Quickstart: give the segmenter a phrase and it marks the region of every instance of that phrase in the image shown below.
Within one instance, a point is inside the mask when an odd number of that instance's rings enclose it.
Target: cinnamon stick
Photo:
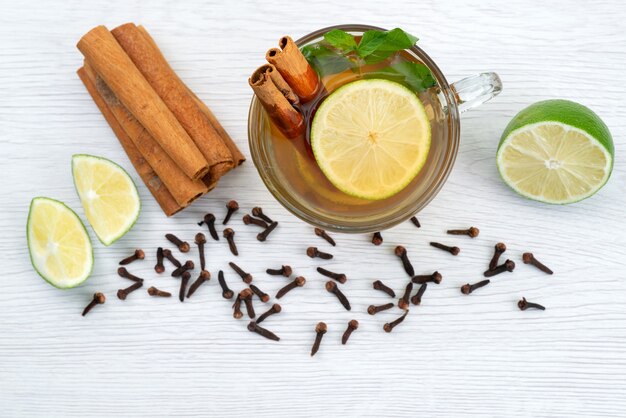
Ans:
[[[246,159],[231,137],[224,128],[214,114],[206,104],[198,98],[198,97],[181,79],[181,81],[200,109],[207,118],[231,152],[235,166],[238,166],[243,163]],[[139,24],[138,28],[149,42],[156,46],[156,44],[154,40],[143,26]]]
[[[320,81],[318,75],[310,65],[293,40],[288,36],[283,36],[279,41],[279,48],[272,48],[266,54],[266,58],[269,63],[274,65],[287,83],[302,102],[306,102],[312,99],[316,94],[320,87]]]
[[[251,76],[248,81],[258,99],[274,122],[288,138],[293,138],[304,132],[305,126],[304,119],[302,115],[290,102],[287,97],[275,83],[276,77],[272,77],[273,72],[277,74],[272,65],[263,65],[256,70]]]
[[[144,35],[147,31],[142,31],[131,22],[117,27],[111,31],[115,38],[148,82],[174,115],[199,149],[209,165],[209,175],[210,183],[214,183],[224,174],[234,167],[233,157],[228,148],[220,136],[197,105],[185,86],[166,60],[159,48]]]
[[[209,169],[208,163],[196,145],[166,105],[137,68],[110,32],[103,26],[98,26],[90,31],[81,38],[77,46],[93,68],[115,95],[128,110],[151,135],[190,179],[197,179],[206,175]]]
[[[84,66],[86,75],[92,82],[112,113],[143,157],[153,169],[180,206],[186,207],[193,201],[208,191],[207,186],[200,180],[194,180],[190,179],[141,124],[124,106],[117,98],[113,92],[92,68],[89,62],[85,61]]]
[[[85,69],[82,67],[76,72],[107,122],[116,135],[119,141],[126,153],[130,161],[148,189],[151,193],[163,211],[167,216],[171,216],[183,209],[183,206],[179,205],[150,165],[143,157],[121,125],[115,117],[98,91],[95,85],[87,75]]]

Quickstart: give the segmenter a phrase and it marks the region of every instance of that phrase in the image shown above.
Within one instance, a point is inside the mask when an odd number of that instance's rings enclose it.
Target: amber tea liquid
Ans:
[[[406,51],[402,51],[380,63],[362,66],[355,70],[349,69],[342,72],[322,77],[322,87],[318,95],[311,101],[302,105],[302,112],[308,127],[306,132],[303,136],[291,139],[286,138],[263,111],[260,123],[260,138],[274,170],[289,194],[296,197],[301,205],[322,213],[331,218],[353,216],[363,219],[386,212],[388,208],[402,206],[404,202],[408,205],[414,194],[423,192],[426,177],[434,175],[434,166],[444,157],[443,141],[447,140],[447,128],[444,124],[445,118],[438,96],[439,87],[435,86],[417,94],[424,106],[431,126],[431,144],[427,160],[421,171],[403,190],[385,200],[368,200],[348,195],[334,187],[319,168],[310,147],[308,133],[315,111],[324,98],[338,88],[353,81],[363,79],[367,74],[401,61],[420,62],[417,57]]]

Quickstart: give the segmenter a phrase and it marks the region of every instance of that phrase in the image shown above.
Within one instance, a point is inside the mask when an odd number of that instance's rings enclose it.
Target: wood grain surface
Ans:
[[[0,11],[0,223],[3,266],[0,290],[0,417],[172,416],[375,416],[614,417],[626,415],[626,193],[625,132],[626,5],[618,1],[374,1],[136,1],[0,1]],[[367,235],[335,235],[338,245],[333,249],[313,234],[312,228],[287,213],[266,190],[250,160],[222,180],[218,188],[172,219],[166,219],[142,183],[143,212],[132,231],[108,249],[102,246],[88,226],[94,244],[95,265],[92,277],[82,286],[66,292],[52,288],[34,273],[29,261],[24,227],[30,200],[41,195],[63,200],[86,220],[71,179],[71,154],[90,153],[113,159],[127,169],[138,184],[140,180],[75,73],[83,58],[74,46],[82,34],[100,23],[112,28],[129,20],[146,26],[183,80],[208,104],[247,155],[247,114],[251,93],[246,79],[281,35],[297,38],[320,27],[343,23],[366,23],[389,28],[399,26],[420,37],[420,45],[432,56],[451,81],[483,71],[497,71],[504,82],[502,95],[463,116],[461,146],[453,173],[436,199],[419,215],[421,230],[408,222],[383,233],[384,245],[375,248]],[[499,135],[514,114],[530,103],[547,98],[567,98],[590,106],[604,119],[614,135],[617,159],[611,180],[595,197],[571,206],[551,206],[524,200],[510,191],[498,177],[494,158]],[[216,273],[222,268],[233,290],[244,286],[228,266],[232,258],[224,240],[208,242],[206,255],[213,278],[186,302],[149,297],[143,288],[122,301],[115,297],[116,290],[129,284],[115,274],[118,261],[138,247],[147,251],[148,260],[129,265],[129,270],[147,279],[145,283],[177,293],[179,280],[153,273],[155,248],[167,243],[162,235],[173,231],[191,242],[204,212],[211,211],[221,220],[228,199],[237,199],[242,209],[232,221],[241,255],[235,260],[254,275],[254,283],[273,296],[287,279],[265,275],[264,269],[289,263],[308,283],[280,300],[284,311],[264,323],[282,338],[277,344],[246,331],[247,320],[232,319],[231,302],[221,298]],[[396,308],[371,318],[366,306],[389,301],[370,286],[378,278],[400,292],[408,280],[392,250],[398,243],[406,246],[418,272],[441,271],[443,284],[429,287],[422,302],[392,334],[383,333],[382,325],[400,314]],[[460,285],[479,280],[496,242],[505,241],[518,269],[468,297],[460,294]],[[258,204],[281,223],[266,244],[256,242],[256,228],[243,226],[241,216]],[[349,313],[323,288],[325,279],[314,270],[319,265],[348,274],[348,282],[342,287],[353,306]],[[556,272],[551,277],[521,263],[521,253],[531,250]],[[315,358],[309,356],[316,322],[325,320],[329,329]],[[106,293],[107,302],[83,318],[79,314],[96,290]],[[303,255],[310,244],[335,253],[333,261],[319,262]],[[480,227],[478,239],[445,236],[447,227]],[[457,258],[428,246],[433,239],[460,246],[462,250]],[[517,310],[516,301],[523,296],[547,306],[546,312]],[[345,347],[339,341],[349,319],[359,319],[360,326]],[[197,259],[195,247],[188,256]]]

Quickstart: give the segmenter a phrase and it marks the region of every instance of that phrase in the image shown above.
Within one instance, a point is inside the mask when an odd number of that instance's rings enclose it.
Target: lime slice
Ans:
[[[141,206],[139,195],[135,185],[130,177],[123,168],[107,159],[99,157],[79,154],[72,157],[72,169],[75,186],[83,206],[87,218],[98,238],[106,246],[110,245],[124,235],[134,224],[138,217]]]
[[[497,152],[497,165],[504,182],[518,193],[531,199],[554,204],[567,204],[582,200],[593,195],[605,184],[611,173],[613,165],[614,149],[612,137],[607,127],[599,117],[588,108],[574,102],[563,100],[548,100],[533,104],[516,115],[504,131]]]
[[[369,79],[352,82],[338,89],[325,99],[316,112],[311,129],[311,145],[318,165],[332,184],[346,194],[370,200],[386,199],[404,189],[419,172],[426,162],[431,142],[430,124],[423,105],[415,93],[400,84],[387,80]]]
[[[93,265],[93,256],[92,245],[84,225],[74,211],[59,201],[43,197],[36,197],[31,202],[27,224],[27,240],[32,265],[41,277],[54,286],[60,288],[72,288],[82,283],[90,275]]]

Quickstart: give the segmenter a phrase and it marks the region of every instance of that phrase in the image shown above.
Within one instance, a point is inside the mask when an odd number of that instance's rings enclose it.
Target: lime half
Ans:
[[[531,105],[515,116],[504,131],[497,152],[497,165],[504,182],[518,193],[531,199],[554,204],[568,204],[590,197],[604,185],[610,176],[613,167],[614,149],[612,137],[607,127],[595,113],[586,107],[571,101],[561,100],[547,100]]]
[[[82,283],[90,275],[93,265],[93,256],[92,245],[84,225],[74,211],[59,201],[43,197],[37,197],[32,200],[27,223],[27,240],[32,265],[42,278],[54,286],[60,288],[72,288]]]
[[[74,182],[87,218],[98,238],[106,246],[110,245],[124,235],[134,224],[139,216],[141,205],[137,188],[130,177],[122,167],[107,159],[89,155],[73,155],[72,162],[72,167]]]
[[[324,100],[316,112],[311,129],[311,144],[318,166],[333,185],[346,194],[370,200],[386,199],[404,189],[419,172],[425,163],[428,155],[431,139],[430,124],[423,105],[415,93],[398,83],[380,79],[371,79],[352,82],[336,90]]]

